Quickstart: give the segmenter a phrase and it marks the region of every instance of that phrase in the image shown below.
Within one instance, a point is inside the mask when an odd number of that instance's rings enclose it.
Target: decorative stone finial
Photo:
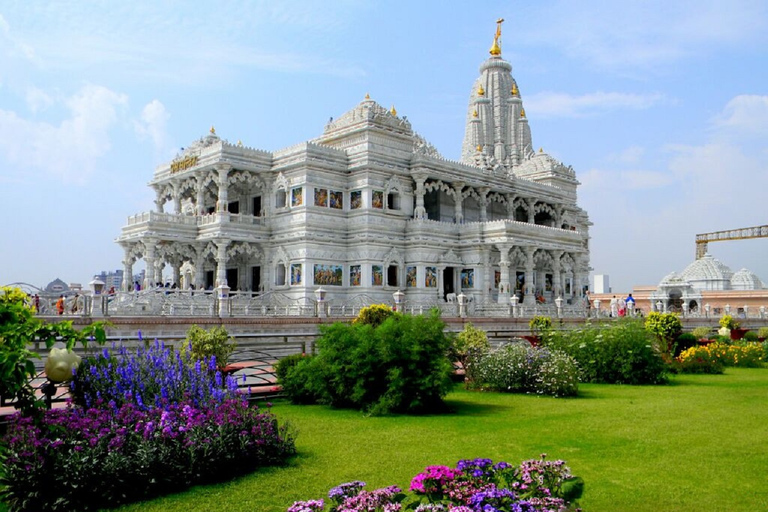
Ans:
[[[238,146],[242,147],[243,145],[241,140],[238,140],[237,145]]]
[[[497,56],[501,55],[501,49],[499,40],[501,36],[501,25],[504,21],[503,17],[497,20],[497,27],[492,46],[489,52],[492,56]]]
[[[215,127],[212,125],[209,131],[210,131],[211,134],[214,135],[216,134]]]
[[[541,147],[540,146],[539,153],[543,153],[543,148]]]
[[[478,91],[477,91],[479,96],[484,96],[485,92],[484,88],[483,88],[482,84],[481,84],[478,89]]]
[[[478,117],[478,111],[475,109],[473,112],[473,117],[476,118]]]
[[[482,146],[478,144],[476,148],[478,152],[482,152]]]
[[[390,113],[394,116],[396,117],[397,115],[397,111],[394,105],[393,104],[390,110]]]
[[[522,108],[520,113],[520,117],[525,119],[526,115],[524,108]]]
[[[366,93],[365,96],[365,100],[370,100],[370,96],[369,93]]]
[[[511,90],[511,94],[514,96],[518,96],[519,95],[519,91],[517,85],[515,84],[514,83]]]

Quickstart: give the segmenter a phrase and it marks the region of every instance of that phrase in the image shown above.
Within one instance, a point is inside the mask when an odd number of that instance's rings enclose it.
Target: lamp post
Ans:
[[[706,303],[704,307],[705,311],[705,316],[709,319],[711,307],[709,303]]]
[[[730,304],[726,304],[724,307],[725,313],[726,315],[730,315],[731,308]]]
[[[511,310],[512,317],[517,317],[517,307],[519,302],[519,298],[515,292],[510,298],[510,300],[512,311]]]
[[[106,314],[106,298],[102,295],[106,284],[97,277],[94,278],[88,285],[92,293],[90,308],[89,308],[91,316],[102,316]],[[99,307],[96,307],[97,303]]]
[[[393,293],[393,297],[395,306],[394,310],[403,313],[405,312],[402,309],[402,305],[404,302],[404,298],[405,294],[400,290],[398,289],[397,291]]]
[[[686,318],[688,315],[689,310],[689,306],[687,302],[683,302],[682,306],[683,314],[683,318]]]
[[[760,309],[760,318],[763,319],[765,318],[766,307],[763,305],[764,306],[760,306],[759,311]]]
[[[749,306],[745,304],[743,307],[744,313],[745,320],[749,318]]]
[[[556,306],[557,314],[558,318],[562,318],[562,310],[563,298],[559,295],[554,301]]]
[[[320,286],[314,292],[317,302],[317,316],[321,318],[326,317],[325,304],[326,295],[327,291]]]
[[[656,311],[658,312],[662,312],[663,304],[661,300],[660,300],[656,302]]]
[[[600,299],[596,299],[594,300],[595,318],[598,318],[600,315],[600,306],[601,302]]]

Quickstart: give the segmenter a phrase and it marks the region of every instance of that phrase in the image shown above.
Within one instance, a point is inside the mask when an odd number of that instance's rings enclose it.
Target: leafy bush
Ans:
[[[447,356],[450,344],[438,312],[432,312],[429,317],[394,314],[377,327],[367,323],[335,323],[329,326],[321,326],[321,336],[317,341],[318,354],[300,362],[288,371],[286,378],[279,382],[295,403],[323,403],[338,407],[348,407],[364,410],[372,414],[384,414],[392,412],[415,413],[444,410],[443,399],[451,387],[452,364]]]
[[[165,407],[174,402],[189,400],[197,406],[221,402],[235,396],[237,385],[232,377],[223,377],[216,367],[216,362],[213,356],[204,361],[198,360],[192,367],[162,342],[156,341],[147,348],[139,347],[134,353],[123,346],[112,348],[114,355],[106,348],[96,356],[85,358],[77,369],[70,385],[74,403],[84,407],[94,407],[100,402],[113,402],[118,408],[126,403],[134,404],[140,409],[145,410],[155,407]]]
[[[763,350],[761,345],[757,343],[740,341],[728,347],[727,357],[729,357],[725,365],[729,366],[755,368],[762,366],[763,354]]]
[[[107,340],[103,322],[96,322],[79,330],[74,329],[71,321],[52,323],[45,323],[36,317],[26,294],[18,288],[4,287],[0,289],[0,396],[7,400],[14,400],[16,408],[21,410],[26,414],[31,414],[40,410],[45,406],[42,400],[35,395],[30,383],[37,372],[35,368],[34,359],[40,359],[39,355],[30,349],[33,343],[43,343],[47,349],[51,349],[58,337],[65,342],[66,349],[70,350],[77,344],[84,346],[91,340],[101,344]]]
[[[657,347],[661,354],[666,358],[671,358],[675,351],[674,342],[682,331],[682,324],[678,315],[674,313],[668,313],[650,312],[645,320],[645,329],[657,338],[658,343]]]
[[[201,360],[209,361],[211,357],[215,357],[215,364],[220,367],[226,366],[229,357],[236,348],[236,344],[223,326],[214,327],[209,330],[206,330],[196,325],[192,325],[187,332],[187,336],[181,351],[188,357],[192,363]]]
[[[702,327],[698,327],[693,329],[692,333],[694,337],[698,340],[699,339],[708,339],[712,333],[712,329],[708,327]]]
[[[533,347],[528,342],[519,342],[504,345],[480,358],[476,363],[473,371],[476,378],[474,385],[484,389],[509,392],[532,392],[557,396],[574,396],[578,393],[579,369],[574,360],[562,352]]]
[[[674,345],[674,355],[675,357],[679,356],[681,352],[691,347],[698,346],[698,338],[694,335],[690,333],[682,333],[676,338]]]
[[[747,331],[744,335],[742,339],[744,341],[751,342],[755,342],[759,341],[759,338],[758,334],[754,331]]]
[[[505,511],[509,510],[537,512],[573,510],[576,502],[583,494],[583,479],[573,476],[563,460],[547,461],[545,454],[539,459],[523,461],[518,468],[502,461],[494,464],[492,460],[483,458],[460,460],[454,468],[436,465],[426,467],[424,472],[418,474],[412,479],[409,490],[412,494],[408,495],[395,486],[369,491],[364,490],[366,483],[359,481],[348,482],[332,488],[328,493],[329,511],[383,511],[414,510],[418,512],[442,512]],[[325,510],[325,499],[294,502],[286,512],[320,512]]]
[[[388,305],[382,304],[373,304],[373,305],[362,308],[359,312],[357,317],[352,322],[356,324],[366,324],[375,327],[381,325],[384,321],[395,313]]]
[[[540,335],[549,331],[552,329],[552,321],[550,317],[546,316],[537,315],[532,318],[529,322],[529,326],[533,335]]]
[[[581,381],[599,383],[646,384],[658,384],[667,382],[668,369],[659,351],[653,347],[653,339],[640,320],[628,318],[614,323],[597,325],[587,324],[582,329],[554,331],[545,339],[545,345],[551,349],[563,351],[574,359],[581,370]]]
[[[762,327],[758,329],[758,338],[768,338],[768,327]]]
[[[763,351],[763,355],[762,357],[763,361],[768,362],[768,340],[766,340],[761,343],[761,344]]]
[[[249,407],[241,400],[227,400],[213,407],[199,408],[191,402],[181,402],[164,409],[143,410],[128,402],[120,407],[95,409],[73,408],[46,411],[39,425],[27,418],[12,416],[4,441],[7,445],[7,456],[0,481],[3,487],[0,493],[10,512],[34,512],[60,510],[94,510],[121,504],[251,471],[256,467],[279,464],[295,453],[294,439],[285,426],[280,427],[272,413]]]
[[[468,383],[473,381],[475,378],[473,374],[474,362],[485,354],[490,350],[490,346],[487,335],[485,331],[474,327],[471,323],[467,323],[462,331],[454,338],[452,349],[452,357],[461,364],[465,372],[465,379]]]
[[[677,370],[683,373],[722,374],[725,366],[723,359],[717,352],[710,349],[709,346],[703,346],[691,347],[683,351],[677,359]]]
[[[276,376],[278,380],[285,379],[285,378],[294,366],[295,367],[302,360],[307,357],[306,354],[299,353],[297,354],[292,354],[279,359],[274,368]]]
[[[731,330],[739,328],[739,323],[734,319],[732,315],[726,314],[719,320],[719,325],[724,328]]]
[[[712,365],[744,367],[761,367],[765,350],[760,344],[747,342],[740,342],[735,344],[714,343],[706,346],[688,350],[682,353],[678,360],[681,364],[681,370],[690,373],[722,373],[722,371],[715,371],[697,370],[698,366]],[[691,366],[695,370],[686,370],[686,366]]]

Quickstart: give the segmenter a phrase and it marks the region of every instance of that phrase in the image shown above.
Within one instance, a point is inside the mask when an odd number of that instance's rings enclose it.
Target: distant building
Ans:
[[[103,271],[99,274],[93,275],[100,280],[105,283],[105,290],[108,291],[112,288],[116,290],[120,290],[122,286],[124,274],[124,270],[117,270],[113,271]]]
[[[611,288],[609,282],[609,275],[604,275],[600,274],[594,276],[594,287],[593,292],[601,294],[604,293],[611,293]]]
[[[64,294],[70,291],[70,287],[62,280],[58,278],[50,282],[44,289],[45,292]]]

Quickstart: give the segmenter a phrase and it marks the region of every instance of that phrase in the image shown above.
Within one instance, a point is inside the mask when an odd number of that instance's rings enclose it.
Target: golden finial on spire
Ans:
[[[543,153],[543,147],[540,147],[539,152],[540,154]]]
[[[216,128],[212,125],[209,131],[210,131],[211,134],[214,135],[216,134],[215,129]]]
[[[518,96],[519,95],[519,91],[517,86],[514,82],[511,90],[511,94],[514,96]]]
[[[476,118],[478,117],[478,111],[475,109],[473,112],[473,117]]]
[[[394,105],[392,105],[390,112],[392,115],[396,117],[397,115],[397,110],[396,110]]]
[[[524,108],[522,108],[520,113],[520,117],[525,119],[526,115]]]
[[[365,99],[365,100],[369,100],[370,99],[370,95],[367,93],[366,92]]]
[[[478,95],[483,96],[484,96],[485,92],[484,88],[483,88],[482,84],[481,84],[478,89]]]
[[[241,146],[243,145],[241,140],[239,139],[237,143],[237,146]]]
[[[497,56],[501,55],[500,36],[501,38],[501,25],[504,21],[503,17],[497,20],[497,27],[496,32],[494,38],[493,44],[489,52],[493,56]]]
[[[478,144],[476,148],[478,152],[482,152],[482,146]]]

